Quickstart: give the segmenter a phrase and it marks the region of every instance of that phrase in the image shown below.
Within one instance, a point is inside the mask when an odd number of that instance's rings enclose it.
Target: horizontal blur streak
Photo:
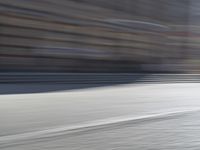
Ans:
[[[57,1],[53,0],[0,0],[0,69],[3,71],[49,71],[72,72],[167,72],[198,72],[199,63],[199,36],[200,28],[198,19],[199,13],[199,2],[194,0],[173,0],[169,1],[165,0],[103,0],[61,0]]]

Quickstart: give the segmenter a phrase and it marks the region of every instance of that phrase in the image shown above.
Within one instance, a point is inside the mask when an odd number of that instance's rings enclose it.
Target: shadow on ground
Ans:
[[[123,84],[135,83],[139,82],[140,79],[144,77],[145,76],[138,75],[140,76],[132,76],[128,75],[130,76],[111,76],[107,77],[103,76],[104,77],[98,76],[91,76],[89,79],[88,76],[86,80],[85,78],[80,79],[80,75],[77,79],[77,83],[76,81],[73,77],[73,82],[70,82],[70,80],[57,81],[57,80],[54,81],[53,79],[45,82],[41,81],[33,82],[35,81],[27,82],[14,82],[4,83],[0,84],[0,95],[15,94],[20,94],[39,93],[50,92],[76,90],[80,89],[95,88],[100,87],[113,86]]]

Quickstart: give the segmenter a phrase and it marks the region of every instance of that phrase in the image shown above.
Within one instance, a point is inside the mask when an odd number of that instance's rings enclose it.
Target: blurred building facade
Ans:
[[[7,0],[0,0],[0,67],[1,71],[37,71],[82,72],[154,72],[198,70],[198,59],[199,39],[198,35],[200,31],[199,24],[197,20],[199,11],[198,7],[200,3],[196,0],[104,0]],[[195,64],[197,68],[191,68]]]

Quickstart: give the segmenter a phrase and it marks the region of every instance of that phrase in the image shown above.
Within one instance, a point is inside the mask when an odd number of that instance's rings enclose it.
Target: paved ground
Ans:
[[[200,140],[199,128],[200,122],[198,121],[200,109],[200,83],[195,83],[145,84],[128,84],[120,85],[100,86],[93,88],[77,88],[73,90],[63,89],[41,93],[35,94],[30,93],[22,94],[8,94],[0,95],[0,149],[29,149],[35,149],[39,150],[48,149],[73,149],[77,150],[81,149],[185,149],[199,149]],[[28,89],[45,87],[60,86],[57,84],[1,84],[0,89],[21,88]]]

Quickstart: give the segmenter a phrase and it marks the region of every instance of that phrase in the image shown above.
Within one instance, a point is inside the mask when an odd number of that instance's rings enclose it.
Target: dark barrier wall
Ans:
[[[1,71],[50,71],[73,72],[126,72],[149,71],[159,71],[161,65],[170,63],[177,64],[181,62],[185,59],[187,46],[183,45],[188,41],[181,36],[188,33],[188,16],[189,4],[187,0],[93,0],[0,0],[0,67]],[[150,69],[149,65],[155,66]],[[170,70],[166,67],[164,71]]]

